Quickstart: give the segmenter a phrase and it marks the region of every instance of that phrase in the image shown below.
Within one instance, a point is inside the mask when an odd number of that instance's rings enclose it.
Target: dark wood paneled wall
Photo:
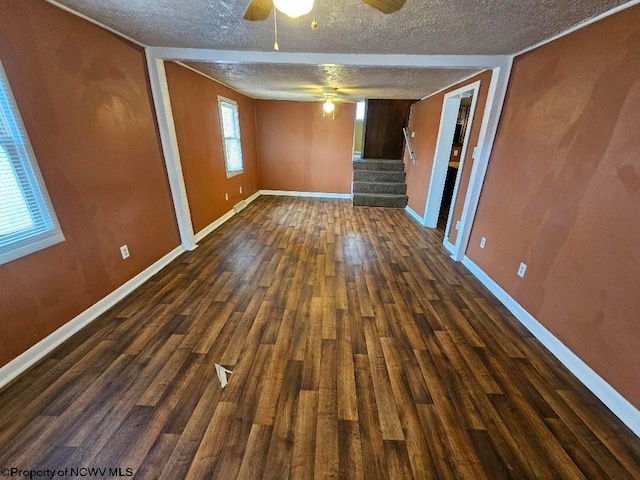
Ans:
[[[402,130],[407,124],[411,105],[414,100],[380,100],[372,99],[367,101],[367,109],[365,121],[365,127],[363,153],[363,158],[402,158],[404,143]]]

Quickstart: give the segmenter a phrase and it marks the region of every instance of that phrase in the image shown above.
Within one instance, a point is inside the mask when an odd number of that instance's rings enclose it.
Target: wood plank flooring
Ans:
[[[261,197],[203,241],[198,249],[183,256],[0,393],[0,467],[28,469],[99,467],[129,468],[138,479],[283,479],[325,478],[356,479],[617,479],[640,478],[640,441],[543,348],[461,265],[451,262],[438,234],[421,228],[402,210],[354,208],[342,200]],[[219,363],[232,370],[227,387],[221,390],[213,364]]]

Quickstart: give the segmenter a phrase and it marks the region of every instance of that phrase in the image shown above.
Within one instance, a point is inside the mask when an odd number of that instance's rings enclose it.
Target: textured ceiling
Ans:
[[[311,15],[294,20],[279,14],[280,50],[298,52],[444,54],[511,54],[552,36],[582,21],[626,2],[621,0],[408,0],[403,9],[393,15],[384,15],[358,0],[316,0],[316,15],[320,27],[315,32],[310,29]],[[101,22],[147,45],[220,49],[271,50],[273,43],[273,16],[262,22],[249,22],[241,19],[248,0],[56,0],[60,3]]]
[[[425,93],[435,91],[473,74],[474,70],[439,69],[435,70],[400,68],[357,67],[334,65],[309,66],[303,65],[243,64],[216,64],[187,61],[187,65],[243,93],[255,98],[274,98],[286,100],[306,100],[322,98],[322,86],[336,88],[339,98],[345,101],[353,101],[364,98],[417,99],[424,97]]]
[[[621,4],[627,0],[407,0],[405,8],[391,15],[384,15],[359,0],[316,0],[316,14],[319,27],[315,32],[310,29],[312,14],[295,20],[278,14],[279,43],[281,52],[448,55],[501,55],[515,53]],[[241,18],[249,0],[48,0],[61,4],[98,21],[148,46],[183,47],[228,50],[272,51],[274,34],[273,15],[264,22],[248,22]],[[313,99],[313,95],[305,96],[297,93],[308,87],[335,86],[350,95],[371,98],[420,98],[469,75],[469,71],[399,69],[352,67],[315,67],[215,64],[191,64],[196,68],[240,91],[259,97]]]

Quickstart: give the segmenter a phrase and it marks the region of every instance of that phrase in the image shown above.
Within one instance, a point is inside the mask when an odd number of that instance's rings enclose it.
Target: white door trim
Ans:
[[[461,99],[460,96],[445,96],[442,109],[439,128],[430,178],[427,193],[424,218],[424,225],[429,228],[436,228],[437,226],[439,212],[442,200],[445,182],[452,145],[455,132],[455,127]]]
[[[186,250],[193,250],[197,248],[181,163],[166,74],[164,60],[156,57],[147,49],[146,54],[151,88],[163,153],[179,231],[182,247]]]
[[[444,95],[439,129],[432,168],[427,194],[424,219],[424,225],[429,228],[436,228],[442,201],[448,167],[458,114],[462,95],[472,91],[474,95],[473,106],[475,110],[475,100],[479,90],[480,80],[461,87]],[[465,141],[469,140],[470,127],[465,136]],[[455,183],[458,184],[458,178]]]
[[[490,157],[494,143],[502,110],[506,95],[513,61],[512,56],[504,67],[493,68],[491,80],[477,147],[477,154],[471,171],[469,184],[465,198],[456,244],[453,249],[452,258],[457,261],[462,261],[467,248],[475,216],[479,203],[482,187],[484,183]]]
[[[455,184],[451,200],[451,204],[445,230],[444,239],[443,243],[447,243],[454,215],[458,192],[464,165],[469,149],[469,139],[473,124],[481,83],[480,79],[477,81],[468,85],[469,89],[462,92],[463,94],[466,93],[471,92],[472,96],[472,102],[471,104],[460,156],[459,164],[456,177]],[[456,238],[456,243],[458,242],[458,238]]]

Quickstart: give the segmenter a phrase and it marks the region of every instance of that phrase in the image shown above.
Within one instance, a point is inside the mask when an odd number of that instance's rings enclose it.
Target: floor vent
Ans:
[[[247,205],[247,204],[246,200],[242,200],[242,201],[235,205],[233,208],[234,213],[236,213],[236,214],[243,210]]]

